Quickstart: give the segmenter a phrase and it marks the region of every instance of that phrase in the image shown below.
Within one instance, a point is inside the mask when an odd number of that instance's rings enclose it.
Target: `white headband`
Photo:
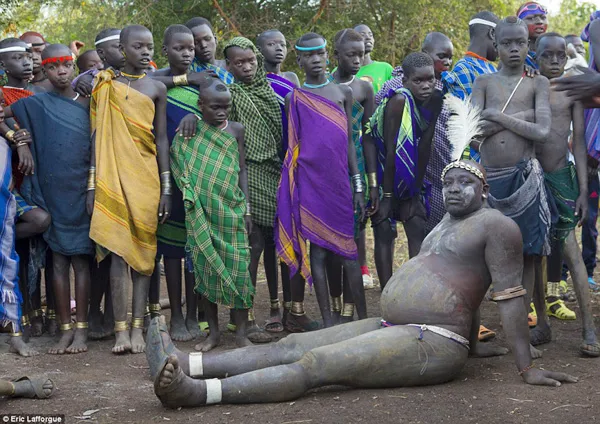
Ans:
[[[476,24],[480,24],[489,26],[493,28],[497,27],[496,26],[496,23],[483,19],[477,18],[475,18],[470,21],[469,22],[469,26]]]
[[[108,36],[99,40],[95,42],[95,46],[97,46],[102,43],[113,40],[120,40],[120,34],[115,34],[117,35]]]
[[[11,46],[13,47],[8,47],[0,49],[0,53],[15,52],[27,52],[27,48],[20,46]]]

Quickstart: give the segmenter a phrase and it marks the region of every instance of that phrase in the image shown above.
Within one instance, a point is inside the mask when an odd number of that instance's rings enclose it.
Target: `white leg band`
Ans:
[[[203,377],[203,371],[202,352],[193,352],[189,354],[189,361],[190,377],[194,378],[197,377]]]
[[[222,399],[222,385],[220,379],[209,379],[205,381],[207,393],[206,403],[207,405],[220,403]]]

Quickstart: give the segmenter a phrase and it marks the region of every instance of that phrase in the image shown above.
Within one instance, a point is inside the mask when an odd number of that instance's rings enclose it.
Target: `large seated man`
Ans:
[[[518,285],[523,269],[522,240],[518,225],[500,212],[484,206],[488,191],[484,169],[475,162],[456,162],[447,166],[442,175],[446,208],[449,212],[424,241],[420,253],[404,264],[392,277],[382,293],[381,304],[383,318],[366,319],[306,334],[291,335],[268,347],[255,346],[213,354],[185,354],[173,347],[164,325],[156,318],[149,329],[147,351],[156,394],[165,406],[174,408],[206,405],[213,403],[248,403],[289,401],[304,395],[308,390],[329,385],[344,385],[359,388],[378,388],[438,384],[450,381],[459,375],[469,355],[469,339],[476,344],[478,325],[475,313],[492,281],[502,321],[513,351],[518,372],[528,384],[560,386],[562,382],[577,382],[577,378],[564,374],[534,368],[531,360],[523,288]],[[506,353],[505,349],[473,345],[470,353],[481,356]],[[483,231],[472,232],[473,227]]]

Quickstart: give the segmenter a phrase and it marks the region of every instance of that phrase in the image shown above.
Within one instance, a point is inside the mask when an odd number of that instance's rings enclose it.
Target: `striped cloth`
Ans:
[[[110,70],[98,72],[90,106],[92,132],[96,133],[95,151],[97,174],[94,210],[91,222],[90,237],[97,245],[97,258],[99,262],[111,252],[123,258],[128,265],[141,274],[152,275],[157,250],[156,233],[158,222],[157,214],[160,198],[160,185],[153,131],[155,105],[151,98],[134,89],[128,89],[128,85],[117,81],[114,71]]]
[[[496,66],[490,61],[471,52],[467,52],[464,57],[458,60],[451,71],[443,72],[441,76],[444,91],[464,100],[467,96],[471,95],[476,78],[480,75],[498,72]]]
[[[172,178],[172,182],[173,192],[171,196],[171,212],[168,219],[162,224],[159,223],[157,231],[157,241],[158,257],[163,256],[167,258],[176,258],[181,259],[185,257],[186,234],[185,219],[185,208],[181,192]],[[167,95],[167,105],[166,109],[167,125],[167,135],[171,146],[176,135],[181,119],[190,113],[201,115],[197,107],[199,94],[198,89],[193,86],[178,86],[168,90]]]
[[[191,72],[201,72],[209,70],[214,71],[218,78],[222,80],[222,82],[228,85],[233,83],[234,79],[233,75],[224,69],[220,67],[213,65],[209,63],[199,62],[195,57],[189,67]]]
[[[571,232],[577,227],[578,220],[575,214],[576,201],[579,196],[579,185],[577,177],[576,169],[573,163],[569,162],[567,166],[558,170],[544,174],[545,181],[550,193],[549,200],[555,203],[558,214],[558,222],[552,227],[551,231],[552,237],[563,242]]]
[[[472,93],[473,86],[477,77],[484,74],[496,73],[497,69],[495,65],[486,59],[471,52],[467,52],[464,57],[457,61],[452,71],[442,73],[441,79],[443,83],[444,92],[447,92],[463,100]],[[480,153],[474,149],[467,147],[463,155],[463,159],[470,159],[479,163],[480,161]]]
[[[249,273],[250,251],[244,218],[246,198],[239,186],[239,153],[237,139],[226,132],[199,121],[197,125],[196,136],[187,141],[179,134],[174,140],[171,149],[171,167],[177,184],[183,193],[183,197],[186,204],[187,250],[192,260],[196,282],[195,291],[213,303],[237,309],[247,309],[252,307],[252,297],[255,292]]]
[[[427,127],[428,121],[422,114],[422,110],[418,108],[410,91],[403,88],[398,88],[388,97],[384,98],[371,117],[367,130],[373,137],[377,148],[378,165],[377,174],[379,185],[382,185],[387,152],[383,133],[385,109],[390,98],[394,95],[399,94],[405,97],[405,103],[401,123],[396,140],[395,159],[394,193],[399,200],[407,199],[421,193],[423,187],[415,187],[417,159],[417,147],[423,132]]]
[[[600,108],[585,109],[585,138],[589,155],[600,162]],[[589,29],[592,21],[600,18],[600,10],[597,10],[590,15],[590,23],[588,23],[582,32],[581,37],[583,41],[590,42]],[[589,68],[597,72],[600,71],[596,65],[592,47],[589,50]]]
[[[288,124],[287,115],[285,109],[285,99],[293,90],[295,86],[291,81],[279,75],[271,73],[267,73],[266,78],[276,96],[280,106],[282,121],[282,137],[281,146],[278,154],[283,162],[285,154],[287,152],[288,136]]]
[[[267,81],[264,66],[264,58],[252,42],[244,37],[236,37],[227,43],[224,49],[235,46],[253,51],[257,58],[257,72],[253,80],[248,84],[237,82],[230,85],[230,89],[232,96],[232,106],[230,117],[232,121],[240,122],[245,127],[245,147],[249,192],[253,223],[262,227],[273,228],[275,220],[277,189],[281,175],[281,168],[282,164],[279,154],[282,137],[282,118],[281,111],[277,97]]]
[[[539,255],[546,256],[550,254],[550,236],[551,214],[544,184],[544,174],[538,159],[521,160],[515,167],[499,168],[486,167],[487,181],[490,187],[488,202],[491,207],[498,210],[516,222],[520,228],[523,240],[523,254],[528,255]]]
[[[19,289],[18,278],[19,258],[15,250],[15,233],[16,201],[9,188],[11,184],[11,150],[6,141],[0,137],[0,223],[2,230],[0,234],[0,328],[11,327],[12,332],[20,332],[20,320],[22,313],[21,309],[22,297]]]
[[[525,65],[535,70],[539,69],[538,65],[536,61],[536,53],[533,51],[529,51],[526,58],[525,63]]]

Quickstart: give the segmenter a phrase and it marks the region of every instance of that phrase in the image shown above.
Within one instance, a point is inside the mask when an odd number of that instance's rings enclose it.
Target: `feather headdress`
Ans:
[[[463,152],[474,138],[482,134],[481,121],[481,109],[472,105],[469,95],[463,100],[450,94],[447,94],[444,101],[451,114],[448,120],[447,127],[447,133],[452,152],[451,157],[452,161],[456,161],[460,160]]]

